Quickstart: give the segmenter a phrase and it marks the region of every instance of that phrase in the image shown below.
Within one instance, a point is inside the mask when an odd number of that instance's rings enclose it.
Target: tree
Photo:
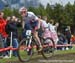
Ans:
[[[13,11],[8,8],[6,8],[3,10],[5,19],[7,16],[12,16],[13,12]]]
[[[70,1],[65,7],[65,11],[64,9],[65,13],[66,18],[65,16],[64,19],[65,17],[65,24],[71,25],[72,23],[73,25],[73,5],[70,4]]]
[[[54,14],[53,15],[53,10],[49,3],[48,3],[46,7],[46,10],[47,16],[49,20],[52,19]]]
[[[39,11],[39,15],[43,16],[47,15],[46,11],[43,5],[41,3],[40,6],[38,8]]]
[[[56,4],[54,8],[54,19],[59,22],[61,22],[59,21],[63,18],[62,14],[63,16],[63,6],[59,4]]]
[[[21,18],[21,14],[20,16],[18,9],[13,9],[13,13],[12,11],[13,14],[11,15],[14,15],[19,18]]]

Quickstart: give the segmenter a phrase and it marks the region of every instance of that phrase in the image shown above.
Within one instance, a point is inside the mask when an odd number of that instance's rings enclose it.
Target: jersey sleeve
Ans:
[[[47,25],[46,21],[43,20],[42,23],[42,27],[48,27],[48,23]]]
[[[38,19],[38,17],[32,12],[27,12],[31,15],[31,19],[39,20]]]

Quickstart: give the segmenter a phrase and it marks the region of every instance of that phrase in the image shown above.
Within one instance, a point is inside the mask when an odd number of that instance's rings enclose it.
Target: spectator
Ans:
[[[0,47],[3,48],[6,46],[6,39],[8,36],[6,33],[5,28],[6,24],[6,20],[4,20],[3,15],[4,17],[4,13],[2,12],[0,12]],[[5,52],[1,53],[0,52],[1,55],[5,55]]]
[[[55,28],[56,32],[58,31],[59,23],[57,21],[55,24]]]
[[[51,36],[55,43],[56,46],[57,44],[58,40],[57,31],[55,30],[56,26],[54,24],[54,20],[52,19],[51,19],[49,24],[48,22],[48,26],[51,33]],[[58,47],[56,47],[56,48],[57,48]]]
[[[5,30],[6,28],[6,33],[9,34],[8,27],[7,25],[11,22],[11,17],[9,15],[6,19],[7,23],[6,26]],[[8,38],[9,38],[9,37],[8,36]]]
[[[10,38],[11,33],[12,31],[12,44],[13,48],[18,48],[18,35],[17,24],[16,17],[14,16],[12,16],[12,18],[11,22],[8,23],[6,27],[7,28],[7,32]],[[17,56],[17,51],[13,51],[13,56]],[[9,30],[10,30],[10,31],[9,32]]]
[[[50,37],[51,39],[51,34],[48,27],[47,20],[47,16],[43,16],[43,21],[42,19],[41,25],[43,32],[43,36],[45,39]]]
[[[71,44],[71,40],[70,42],[71,38],[71,33],[70,26],[66,26],[68,27],[65,29],[65,35],[68,41],[68,44]],[[69,48],[71,48],[70,46]]]
[[[39,17],[41,25],[40,24],[39,35],[46,39],[47,38],[51,37],[50,34],[50,32],[48,28],[47,20],[47,16],[43,16],[43,20]]]
[[[8,42],[11,42],[7,40],[10,39],[9,35],[6,39],[5,37],[5,42],[4,47],[6,48],[11,44]],[[9,22],[11,21],[11,17],[9,15],[6,19],[6,23],[5,30],[8,35],[6,28],[7,29],[6,27]],[[9,55],[9,51],[6,51],[5,55],[4,53],[4,58],[10,58],[8,57]]]
[[[11,20],[11,17],[9,15],[6,19],[7,22]]]
[[[63,34],[59,32],[58,31],[58,36],[59,40],[57,44],[62,45],[67,44],[67,40],[64,34]],[[62,49],[67,47],[58,47],[58,49]]]
[[[71,36],[71,40],[72,44],[75,44],[75,33]]]

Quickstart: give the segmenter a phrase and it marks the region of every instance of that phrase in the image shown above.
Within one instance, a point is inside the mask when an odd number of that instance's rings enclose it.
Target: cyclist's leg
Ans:
[[[43,50],[42,49],[42,47],[39,36],[38,35],[38,21],[33,21],[35,22],[31,23],[31,26],[33,30],[32,29],[33,34],[37,41],[39,45],[39,51]]]
[[[38,32],[36,31],[34,31],[33,34],[37,41],[38,42],[39,50],[40,52],[42,49],[42,47],[40,39],[38,36]]]
[[[24,29],[22,33],[22,38],[26,38],[26,30],[31,30],[32,29],[30,23],[25,23]]]
[[[24,38],[28,37],[26,35],[26,30],[32,30],[31,24],[29,23],[25,23],[25,27],[23,28],[25,28],[24,32],[23,36],[24,34]],[[28,51],[28,55],[31,55],[32,53],[32,49],[28,49],[27,53]],[[30,44],[27,43],[27,47],[30,47],[28,45]]]

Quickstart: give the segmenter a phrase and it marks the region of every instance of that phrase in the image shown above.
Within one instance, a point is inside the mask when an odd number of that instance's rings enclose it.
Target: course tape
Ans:
[[[17,50],[17,48],[9,47],[5,48],[0,48],[0,52],[2,52],[10,50]],[[75,44],[66,44],[64,45],[55,45],[58,47],[64,47],[71,46],[75,46]],[[43,47],[52,46],[54,45],[43,45]],[[25,49],[26,47],[25,47],[23,46],[22,45],[21,49]],[[33,46],[33,48],[36,48],[36,46]],[[30,49],[32,47],[27,47],[28,48]]]
[[[17,48],[9,47],[5,48],[0,48],[0,52],[2,52],[10,50],[17,50]]]

